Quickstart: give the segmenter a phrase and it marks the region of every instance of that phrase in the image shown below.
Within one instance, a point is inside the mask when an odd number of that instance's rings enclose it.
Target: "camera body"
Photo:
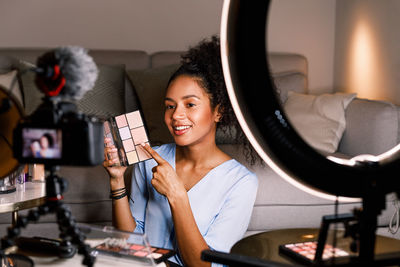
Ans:
[[[18,124],[13,133],[13,155],[21,163],[38,163],[51,166],[58,165],[89,166],[97,165],[103,162],[104,158],[103,145],[103,123],[96,118],[79,112],[75,103],[81,99],[86,92],[92,89],[97,78],[98,72],[96,64],[84,48],[72,46],[68,47],[61,47],[46,53],[38,58],[37,67],[30,69],[36,73],[35,82],[39,90],[45,94],[43,101],[34,113]]]
[[[18,124],[14,131],[14,144],[13,148],[14,156],[20,163],[37,163],[51,165],[91,166],[100,164],[104,161],[103,144],[103,124],[97,118],[89,116],[77,111],[76,104],[69,102],[59,102],[52,98],[46,98],[35,112],[24,121]]]

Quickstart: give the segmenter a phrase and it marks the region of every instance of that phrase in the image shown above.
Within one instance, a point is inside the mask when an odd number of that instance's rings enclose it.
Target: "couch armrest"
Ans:
[[[339,145],[338,152],[351,156],[366,154],[378,155],[392,148],[399,143],[399,107],[388,102],[355,98],[348,106],[345,113],[346,119],[346,129]]]

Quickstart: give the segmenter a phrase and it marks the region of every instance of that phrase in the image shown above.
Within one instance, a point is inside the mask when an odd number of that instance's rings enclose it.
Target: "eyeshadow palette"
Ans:
[[[117,148],[121,166],[127,166],[142,161],[152,158],[150,157],[152,156],[145,151],[141,144],[144,143],[149,143],[148,136],[139,110],[136,111],[114,117],[113,117],[104,122],[104,136],[110,138],[113,144]]]
[[[314,262],[315,254],[317,247],[317,241],[311,241],[309,242],[295,243],[291,244],[279,245],[279,252],[299,262],[309,264]],[[350,256],[350,254],[344,250],[339,248],[334,248],[332,245],[326,244],[322,256],[322,261],[328,260],[334,257],[337,258],[341,258]]]
[[[136,260],[143,261],[147,261],[151,259],[157,264],[166,260],[177,253],[173,250],[163,248],[153,247],[144,246],[144,245],[130,243],[125,240],[127,239],[111,238],[106,238],[104,242],[96,246],[95,245],[95,250],[99,253],[106,255],[117,257],[121,257]]]

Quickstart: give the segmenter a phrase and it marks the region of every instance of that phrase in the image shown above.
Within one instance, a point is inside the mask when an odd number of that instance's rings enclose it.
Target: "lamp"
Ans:
[[[12,146],[13,142],[13,130],[22,118],[24,113],[22,106],[16,97],[12,94],[10,90],[0,85],[0,193],[7,193],[16,191],[15,182],[16,175],[19,175],[22,170],[21,166],[13,156],[13,150]]]
[[[270,1],[224,0],[221,25],[221,55],[225,79],[230,99],[236,115],[242,128],[252,145],[260,156],[272,169],[289,182],[305,191],[328,199],[351,200],[355,198],[362,198],[363,204],[363,210],[360,217],[360,250],[358,263],[371,263],[374,259],[375,234],[377,223],[377,216],[385,206],[385,195],[392,192],[400,192],[400,184],[397,174],[400,168],[400,145],[378,156],[362,155],[349,160],[323,156],[307,144],[296,132],[287,118],[281,105],[269,70],[266,51],[266,22]]]

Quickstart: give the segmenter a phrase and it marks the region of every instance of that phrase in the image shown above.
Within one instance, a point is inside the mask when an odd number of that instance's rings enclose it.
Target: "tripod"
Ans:
[[[46,178],[46,202],[36,209],[30,210],[27,216],[19,216],[16,222],[16,224],[8,228],[7,235],[1,239],[1,249],[3,250],[14,245],[17,237],[20,235],[21,229],[26,227],[29,223],[39,221],[40,216],[55,212],[57,218],[57,222],[60,232],[60,237],[62,240],[58,255],[61,257],[67,257],[73,255],[75,248],[72,244],[76,245],[78,249],[78,253],[84,256],[82,264],[88,266],[93,266],[95,261],[95,257],[91,255],[91,250],[90,246],[84,243],[86,237],[77,226],[72,214],[67,205],[62,202],[63,198],[63,194],[67,189],[68,185],[66,180],[60,177],[55,174],[57,167],[53,166],[47,167],[46,165],[46,170],[48,170],[49,174]]]

